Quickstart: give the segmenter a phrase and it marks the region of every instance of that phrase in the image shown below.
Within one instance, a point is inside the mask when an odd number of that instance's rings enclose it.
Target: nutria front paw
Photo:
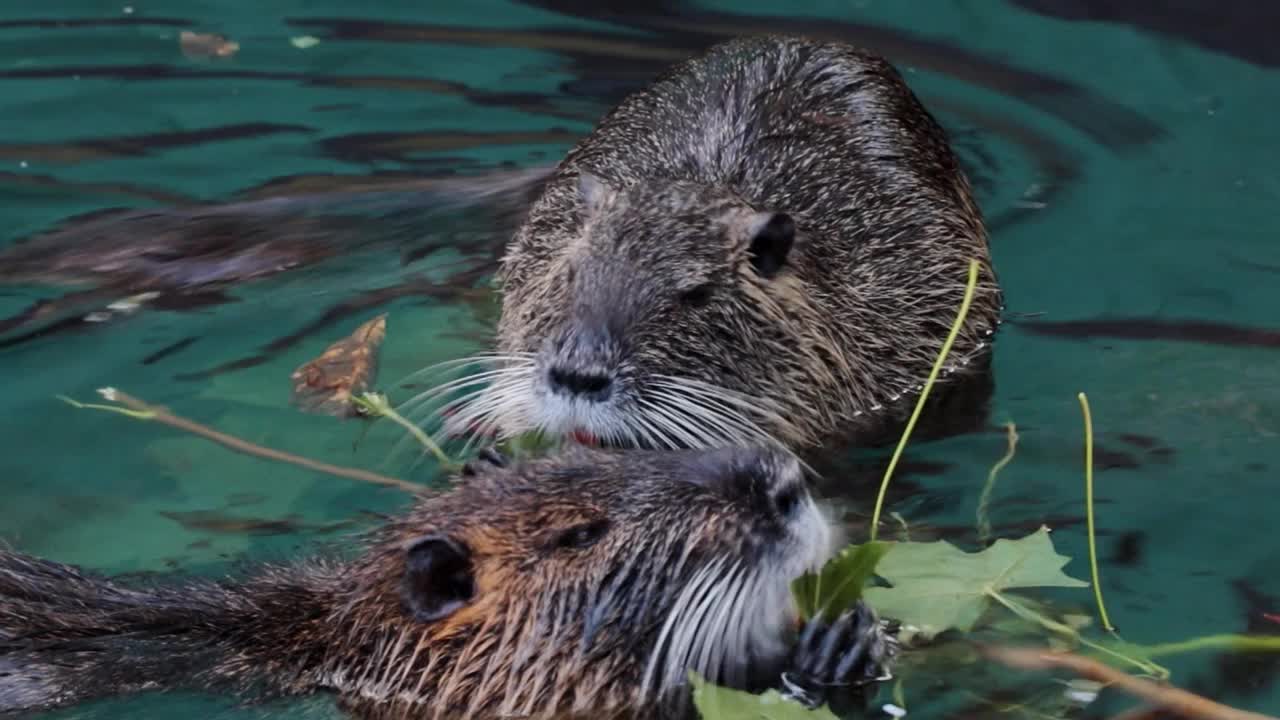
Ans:
[[[508,464],[508,458],[501,452],[493,448],[485,448],[479,452],[475,458],[465,464],[460,473],[465,476],[472,476],[476,474],[481,465],[489,465],[498,468],[505,468]]]
[[[815,709],[828,701],[833,694],[851,695],[861,702],[865,686],[892,678],[891,667],[897,651],[896,623],[883,623],[868,606],[860,600],[855,608],[844,612],[831,624],[818,617],[807,622],[792,653],[788,670],[781,675],[783,695]]]

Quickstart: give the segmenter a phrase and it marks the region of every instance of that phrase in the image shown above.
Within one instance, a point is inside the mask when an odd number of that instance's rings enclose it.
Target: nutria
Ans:
[[[557,434],[580,434],[608,444],[659,447],[716,446],[772,437],[793,448],[817,446],[836,433],[855,436],[910,408],[961,305],[970,258],[980,262],[981,274],[972,308],[953,349],[947,375],[952,381],[983,372],[1002,306],[982,217],[945,132],[886,60],[851,46],[789,37],[753,37],[731,40],[677,66],[612,110],[562,161],[506,250],[498,276],[504,295],[490,387],[453,403],[445,430],[454,434],[476,428],[509,436],[537,428]]]
[[[257,698],[330,690],[352,711],[382,718],[404,711],[419,717],[679,717],[691,712],[686,671],[692,669],[718,683],[749,689],[780,685],[799,698],[834,683],[858,688],[882,678],[896,650],[891,630],[862,605],[830,624],[812,621],[796,639],[789,580],[829,557],[836,535],[803,483],[798,463],[783,452],[744,448],[713,451],[623,452],[577,448],[546,458],[514,464],[490,452],[468,467],[454,489],[419,499],[411,510],[374,531],[371,544],[354,560],[328,560],[261,568],[242,581],[165,583],[147,587],[96,577],[72,567],[0,550],[0,712],[42,709],[105,695],[157,688],[219,689]]]

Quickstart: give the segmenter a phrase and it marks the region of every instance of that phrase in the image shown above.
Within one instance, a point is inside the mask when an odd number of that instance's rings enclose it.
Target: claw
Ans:
[[[479,452],[477,459],[482,460],[498,468],[504,468],[508,465],[508,460],[506,456],[497,450],[491,447],[487,447]]]
[[[860,601],[855,607],[843,613],[832,624],[816,617],[807,622],[801,631],[793,651],[791,668],[780,677],[783,695],[810,708],[820,706],[833,691],[838,695],[853,693],[861,697],[861,688],[893,678],[889,668],[895,655],[897,623],[881,621],[870,607]]]
[[[464,476],[474,476],[477,472],[477,464],[482,463],[499,468],[505,468],[508,464],[508,460],[504,454],[490,447],[480,451],[474,459],[464,464],[461,473]]]

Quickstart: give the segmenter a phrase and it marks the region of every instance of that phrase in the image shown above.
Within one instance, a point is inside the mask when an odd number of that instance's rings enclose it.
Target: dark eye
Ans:
[[[713,288],[710,283],[706,283],[684,292],[680,294],[681,301],[686,305],[697,308],[704,307],[710,302],[713,292]]]
[[[799,504],[800,498],[799,490],[794,487],[788,487],[777,494],[774,499],[774,504],[777,512],[781,515],[785,516],[790,514],[796,507]]]
[[[556,539],[556,547],[567,549],[585,549],[599,541],[606,533],[609,527],[609,520],[602,519],[572,527],[562,532]]]

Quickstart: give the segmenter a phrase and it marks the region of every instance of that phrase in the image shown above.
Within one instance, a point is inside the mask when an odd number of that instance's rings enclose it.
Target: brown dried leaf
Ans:
[[[377,372],[378,351],[386,333],[386,315],[382,314],[361,325],[349,336],[329,346],[321,355],[299,367],[292,375],[294,404],[306,412],[344,417],[352,417],[363,413],[352,401],[354,397],[367,391]]]
[[[183,30],[180,34],[180,47],[184,55],[190,59],[200,59],[229,57],[237,53],[240,47],[236,42],[232,41],[221,35],[210,33],[197,33]]]

